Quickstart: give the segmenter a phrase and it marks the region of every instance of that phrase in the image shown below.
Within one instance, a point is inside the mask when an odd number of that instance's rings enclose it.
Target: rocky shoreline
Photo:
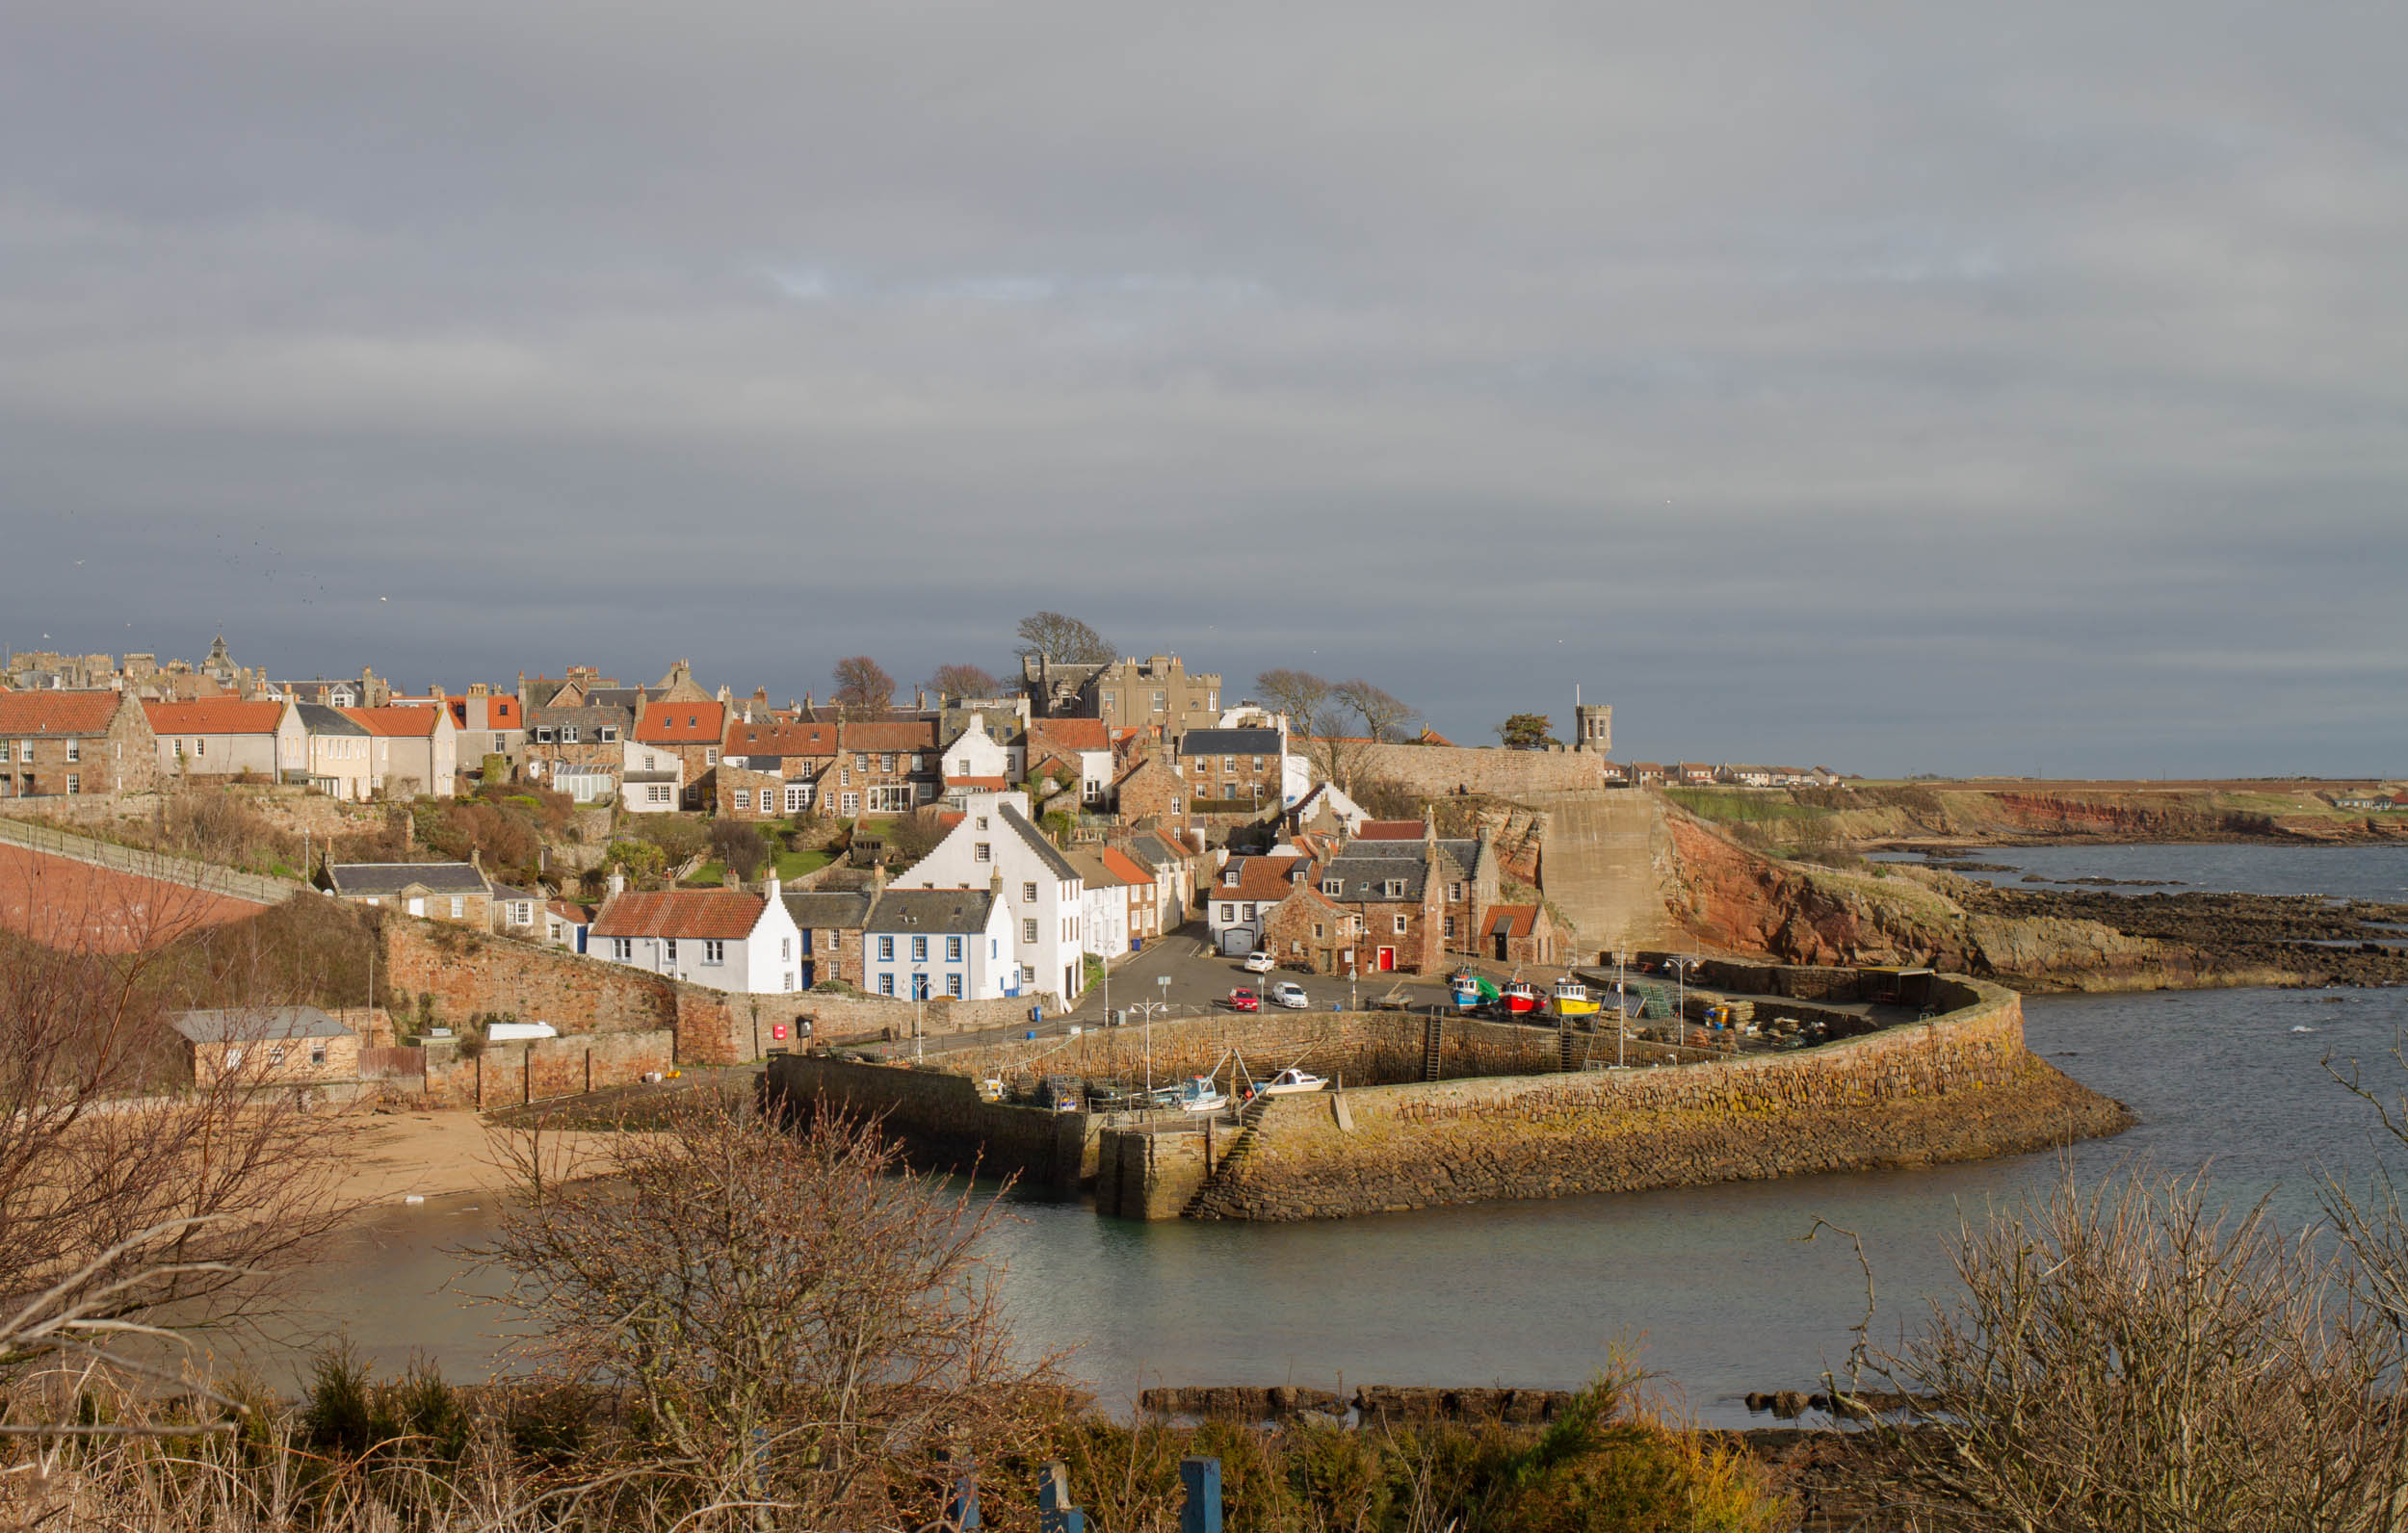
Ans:
[[[2408,905],[2353,900],[2338,904],[2317,896],[2186,892],[2125,896],[2089,889],[2023,890],[1970,883],[1950,892],[1957,904],[1970,913],[2024,921],[2082,922],[2159,947],[2161,958],[2178,961],[2204,984],[2262,982],[2271,973],[2295,985],[2366,987],[2408,984]]]

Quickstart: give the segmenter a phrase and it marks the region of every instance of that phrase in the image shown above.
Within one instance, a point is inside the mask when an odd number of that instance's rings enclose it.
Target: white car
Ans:
[[[1281,1006],[1290,1009],[1307,1009],[1310,1003],[1307,995],[1300,986],[1291,981],[1282,981],[1270,987],[1269,994],[1270,999]]]
[[[1258,949],[1247,955],[1241,966],[1247,972],[1257,974],[1267,974],[1272,971],[1275,966],[1273,955],[1267,949]]]

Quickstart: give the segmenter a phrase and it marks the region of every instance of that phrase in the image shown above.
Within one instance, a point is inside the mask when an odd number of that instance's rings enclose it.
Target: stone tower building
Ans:
[[[1576,704],[1575,715],[1576,732],[1574,750],[1610,756],[1611,748],[1611,706]]]

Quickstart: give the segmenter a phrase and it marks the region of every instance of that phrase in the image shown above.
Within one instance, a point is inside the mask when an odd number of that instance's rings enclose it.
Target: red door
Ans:
[[[1391,947],[1383,947],[1377,949],[1377,968],[1384,972],[1393,971],[1396,966],[1396,949]]]

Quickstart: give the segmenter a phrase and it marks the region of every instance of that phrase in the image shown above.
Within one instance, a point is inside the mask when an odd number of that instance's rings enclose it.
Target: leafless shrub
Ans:
[[[966,1451],[986,1459],[1023,1449],[1064,1399],[1050,1359],[1028,1364],[1012,1357],[993,1269],[981,1250],[997,1202],[902,1168],[896,1147],[869,1127],[823,1114],[798,1132],[715,1104],[681,1107],[658,1131],[621,1134],[579,1163],[555,1141],[506,1140],[503,1154],[521,1190],[484,1258],[509,1279],[509,1301],[541,1323],[524,1361],[566,1386],[624,1392],[641,1426],[622,1470],[711,1513],[720,1525],[918,1528],[939,1515],[946,1457]]]
[[[2330,1242],[2278,1233],[2262,1206],[2237,1215],[2210,1208],[2206,1181],[2134,1173],[2083,1192],[2067,1172],[2042,1204],[1961,1227],[1954,1263],[1967,1294],[1957,1309],[1936,1307],[1921,1334],[1872,1364],[1874,1376],[1921,1400],[1909,1429],[1889,1432],[1897,1508],[1916,1528],[2047,1532],[2123,1528],[2240,1533],[2272,1528],[2347,1532],[2396,1527],[2403,1468],[2402,1425],[2390,1390],[2402,1357],[2399,1330],[2354,1296],[2349,1272]]]

